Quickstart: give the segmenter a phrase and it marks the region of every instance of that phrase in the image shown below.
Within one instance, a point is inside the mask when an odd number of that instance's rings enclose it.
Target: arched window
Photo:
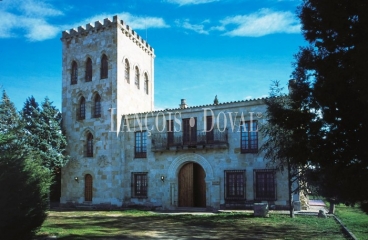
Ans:
[[[85,177],[85,194],[84,192],[85,197],[85,201],[92,201],[92,191],[93,187],[92,176],[90,174],[86,174]]]
[[[128,59],[125,59],[125,79],[127,83],[130,83],[130,67]]]
[[[108,76],[108,60],[106,55],[104,54],[103,53],[101,60],[101,79],[107,78]]]
[[[77,84],[78,74],[78,69],[76,61],[74,61],[72,62],[71,75],[71,84]]]
[[[91,81],[92,81],[92,62],[90,58],[87,58],[85,69],[85,80],[86,82]]]
[[[93,135],[90,133],[88,133],[87,136],[86,152],[86,157],[93,157]]]
[[[79,105],[78,115],[78,119],[81,120],[85,119],[85,99],[83,96],[80,100]]]
[[[99,94],[97,94],[94,99],[94,103],[93,116],[96,118],[101,117],[101,98]]]
[[[147,73],[145,73],[144,78],[145,78],[144,83],[144,91],[148,96],[148,77]]]
[[[135,68],[135,84],[139,90],[139,70],[137,66]]]

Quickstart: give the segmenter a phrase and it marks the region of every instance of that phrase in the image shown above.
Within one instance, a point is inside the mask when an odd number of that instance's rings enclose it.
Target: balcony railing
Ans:
[[[219,131],[218,129],[213,129],[212,131],[208,132],[202,130],[185,132],[172,132],[152,133],[152,151],[173,150],[192,148],[210,148],[215,147],[228,148],[228,137],[227,128],[223,131]]]

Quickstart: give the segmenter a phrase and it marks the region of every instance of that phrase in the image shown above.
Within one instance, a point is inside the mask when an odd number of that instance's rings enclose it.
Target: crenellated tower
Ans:
[[[94,25],[90,24],[62,32],[62,102],[63,126],[66,131],[68,143],[74,143],[68,146],[68,153],[72,159],[62,177],[62,201],[69,201],[74,198],[76,202],[89,201],[80,197],[85,186],[81,186],[78,179],[85,182],[90,181],[85,177],[90,175],[94,188],[99,189],[98,184],[105,184],[104,181],[93,181],[98,180],[120,181],[114,175],[122,174],[122,164],[124,157],[120,150],[121,146],[117,134],[110,131],[119,129],[119,122],[111,119],[117,119],[124,114],[131,113],[152,111],[154,107],[154,49],[132,29],[116,16],[112,20],[104,19],[103,23],[96,21]],[[98,191],[94,191],[93,201],[98,203],[109,197]],[[119,192],[119,183],[112,182]],[[101,172],[101,164],[106,166]],[[120,198],[115,200],[121,202]]]

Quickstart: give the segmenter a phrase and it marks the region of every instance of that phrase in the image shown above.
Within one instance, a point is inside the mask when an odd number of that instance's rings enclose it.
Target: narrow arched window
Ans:
[[[101,60],[101,79],[107,78],[108,76],[108,60],[106,55],[104,54],[103,53]]]
[[[140,82],[139,75],[139,70],[137,66],[135,68],[135,84],[139,90],[139,80]]]
[[[148,77],[147,73],[145,73],[144,78],[145,78],[144,83],[144,91],[148,96]]]
[[[93,185],[92,176],[90,174],[86,174],[85,177],[85,191],[84,195],[85,197],[85,201],[92,201],[92,193]]]
[[[93,116],[96,118],[101,117],[101,98],[99,94],[97,94],[94,99],[94,107]]]
[[[93,157],[93,135],[90,133],[88,133],[87,136],[86,152],[86,157]]]
[[[77,84],[78,74],[78,69],[76,61],[74,61],[72,62],[71,75],[71,84]]]
[[[83,96],[80,100],[79,104],[78,115],[78,119],[81,120],[85,119],[85,99]]]
[[[85,81],[87,82],[92,81],[92,62],[90,58],[87,58],[85,69]]]
[[[125,59],[125,79],[127,83],[130,83],[130,67],[128,59]]]

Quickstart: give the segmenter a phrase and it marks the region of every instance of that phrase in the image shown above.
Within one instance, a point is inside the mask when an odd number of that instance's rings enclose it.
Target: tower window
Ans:
[[[101,60],[101,79],[109,78],[108,77],[108,60],[106,55],[104,54],[103,53]]]
[[[86,64],[85,75],[85,80],[86,82],[91,81],[92,81],[92,62],[90,58],[87,58]]]
[[[127,83],[130,83],[130,67],[128,59],[125,59],[125,79]]]
[[[79,104],[78,115],[78,119],[81,120],[85,119],[85,99],[83,96],[80,100]]]
[[[135,84],[139,90],[139,80],[140,82],[139,75],[139,70],[137,66],[135,68]]]
[[[77,84],[78,74],[78,69],[76,61],[74,61],[72,62],[71,75],[71,84]]]
[[[144,91],[148,96],[148,77],[147,73],[145,73],[144,87]]]
[[[96,118],[101,117],[101,99],[100,95],[97,94],[95,97],[94,102],[94,107],[93,116]]]
[[[93,157],[93,135],[90,133],[88,133],[87,136],[86,152],[86,157]]]

